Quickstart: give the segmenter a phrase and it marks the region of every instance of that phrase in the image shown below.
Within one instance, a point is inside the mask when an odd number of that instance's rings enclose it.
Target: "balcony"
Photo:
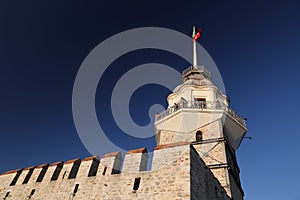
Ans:
[[[192,72],[198,72],[200,69],[201,68],[196,67],[198,68],[196,68],[192,66],[190,67],[189,67],[182,72],[182,76],[184,76]],[[205,68],[203,67],[201,69],[202,70]]]
[[[171,107],[160,113],[155,115],[155,121],[158,121],[163,119],[171,114],[183,109],[195,109],[200,111],[201,112],[206,111],[210,111],[214,110],[218,111],[224,111],[243,125],[246,126],[246,122],[244,118],[240,116],[231,108],[230,108],[223,103],[216,101],[192,101],[180,100],[180,101],[176,103]]]

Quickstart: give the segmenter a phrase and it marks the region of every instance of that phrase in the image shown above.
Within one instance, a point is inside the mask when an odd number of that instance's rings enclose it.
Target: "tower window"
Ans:
[[[201,142],[203,140],[203,136],[202,131],[198,130],[196,133],[196,140],[197,142]]]
[[[139,177],[140,178],[135,178],[134,183],[133,189],[134,191],[138,190],[138,189],[140,185],[141,178]]]
[[[194,99],[195,103],[195,107],[198,108],[202,109],[206,108],[206,98],[196,98]]]

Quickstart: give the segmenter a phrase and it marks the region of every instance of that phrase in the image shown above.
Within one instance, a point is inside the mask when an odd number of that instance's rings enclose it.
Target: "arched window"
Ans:
[[[202,131],[198,130],[196,133],[196,141],[199,142],[203,140],[203,136]]]

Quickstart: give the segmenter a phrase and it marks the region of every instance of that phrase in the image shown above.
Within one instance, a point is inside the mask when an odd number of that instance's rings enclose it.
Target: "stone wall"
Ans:
[[[145,149],[131,151],[125,155],[125,160],[124,167],[128,169],[131,167],[135,170],[125,170],[120,173],[121,154],[117,152],[105,155],[100,159],[97,157],[90,157],[82,160],[78,159],[74,159],[66,162],[57,162],[50,165],[41,165],[37,167],[29,168],[24,169],[15,185],[10,186],[11,182],[17,174],[18,170],[0,174],[0,198],[5,199],[76,199],[154,199],[212,199],[213,195],[217,194],[224,199],[228,199],[226,195],[224,197],[224,190],[220,184],[203,162],[193,147],[185,143],[180,143],[167,146],[160,146],[155,149],[153,158],[151,171],[143,171],[147,156],[146,155]],[[41,182],[36,182],[43,169],[47,169]],[[23,184],[25,178],[31,169],[33,170],[28,182]],[[51,180],[55,171],[60,171],[56,180]],[[130,160],[132,159],[136,166],[132,166]],[[78,171],[75,166],[79,166]]]

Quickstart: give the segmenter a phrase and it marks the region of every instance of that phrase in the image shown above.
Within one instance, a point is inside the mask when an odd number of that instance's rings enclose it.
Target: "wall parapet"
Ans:
[[[0,177],[0,197],[12,197],[16,199],[21,199],[29,195],[33,196],[37,199],[71,199],[76,196],[79,199],[110,199],[114,197],[125,199],[133,199],[137,197],[147,199],[163,199],[167,198],[176,199],[181,198],[190,199],[192,195],[198,196],[196,187],[193,194],[191,194],[190,185],[192,177],[190,176],[191,170],[196,170],[193,175],[194,176],[205,173],[205,177],[201,177],[192,180],[202,185],[203,178],[213,182],[214,187],[222,199],[227,200],[227,196],[223,194],[224,190],[220,186],[218,181],[212,174],[206,166],[197,153],[189,143],[183,142],[170,145],[162,145],[155,148],[152,163],[152,171],[141,171],[141,166],[145,167],[148,156],[147,148],[142,148],[128,151],[125,155],[123,169],[118,174],[114,173],[114,167],[120,169],[122,158],[121,152],[112,152],[101,157],[97,156],[90,156],[83,159],[76,158],[65,162],[60,161],[49,164],[44,164],[23,169],[13,170],[3,173]],[[32,169],[32,173],[28,183],[24,184],[9,185],[12,180],[16,178],[17,173],[21,174],[23,178],[18,177],[20,183],[24,182],[24,178]],[[44,174],[42,180],[38,183],[37,179],[43,171]],[[191,166],[192,161],[199,167]],[[206,188],[212,194],[211,188]],[[71,174],[76,176],[70,178]],[[96,183],[98,187],[93,187]],[[74,166],[78,166],[77,170]],[[168,186],[164,185],[168,182]],[[52,179],[54,175],[55,179]]]
[[[142,148],[130,150],[126,152],[123,160],[121,152],[112,152],[105,154],[100,158],[99,156],[90,156],[83,159],[77,158],[66,161],[59,161],[48,164],[47,163],[9,171],[0,174],[0,182],[7,184],[0,184],[0,187],[5,187],[32,183],[36,184],[47,181],[61,181],[64,179],[81,179],[85,177],[90,177],[102,175],[108,176],[123,173],[138,173],[147,171],[148,157],[148,152],[146,147]],[[156,156],[155,155],[157,152],[163,149],[186,145],[190,143],[184,142],[179,142],[174,144],[162,145],[154,147],[154,157],[151,164],[161,162],[161,158]],[[23,183],[26,178],[27,180]]]

